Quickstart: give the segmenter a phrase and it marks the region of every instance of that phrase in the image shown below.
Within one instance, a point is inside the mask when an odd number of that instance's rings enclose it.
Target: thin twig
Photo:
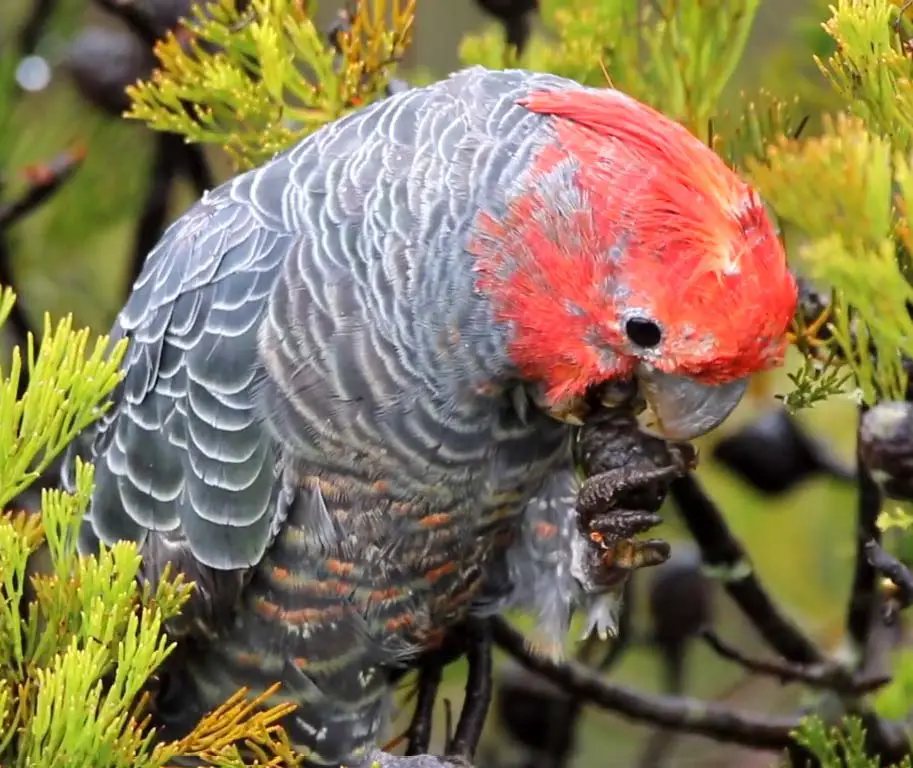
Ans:
[[[35,335],[24,307],[21,294],[18,290],[12,267],[12,253],[6,238],[7,230],[52,197],[72,175],[85,156],[85,150],[80,147],[61,154],[45,165],[36,166],[26,169],[25,173],[31,184],[18,199],[6,204],[0,204],[0,285],[11,288],[17,293],[17,299],[7,319],[8,327],[11,331],[14,345],[24,348],[30,333]],[[26,392],[29,382],[29,372],[26,366],[19,376],[17,397],[21,398]]]
[[[50,198],[72,175],[81,163],[86,153],[84,148],[80,146],[62,153],[45,164],[27,168],[25,173],[30,183],[25,192],[15,201],[0,205],[0,233],[19,221]]]
[[[17,37],[19,54],[22,58],[35,53],[44,34],[45,29],[55,10],[58,0],[33,0],[31,11],[20,29]]]
[[[197,195],[201,196],[206,192],[212,190],[215,185],[215,181],[205,155],[203,148],[198,145],[186,143],[182,140],[181,144],[180,163],[181,171],[191,183]]]
[[[876,572],[886,575],[896,587],[896,592],[889,600],[887,620],[892,619],[894,612],[908,607],[913,601],[913,574],[908,567],[885,551],[877,540],[871,539],[864,544],[864,551],[867,561]]]
[[[688,474],[671,482],[670,493],[686,525],[700,548],[703,561],[712,568],[730,574],[722,581],[726,590],[769,645],[788,661],[803,664],[821,663],[824,659],[823,654],[779,608],[765,590],[754,571],[746,551],[731,532],[728,525],[716,505],[704,491],[693,474]]]
[[[832,690],[845,694],[860,696],[871,692],[890,682],[890,675],[853,675],[846,669],[836,664],[826,662],[818,665],[806,666],[777,659],[767,660],[752,659],[723,640],[713,630],[705,629],[701,636],[710,647],[720,656],[737,664],[752,673],[774,677],[785,683],[801,682],[811,687]]]
[[[740,712],[708,702],[679,697],[663,697],[639,693],[625,687],[610,684],[596,677],[590,669],[572,661],[558,662],[533,654],[525,637],[503,619],[497,617],[491,620],[492,637],[496,645],[504,650],[526,668],[547,678],[567,692],[596,705],[628,718],[679,731],[702,735],[721,742],[734,743],[758,749],[778,751],[788,747],[792,741],[790,733],[801,725],[798,717],[768,717]]]
[[[183,139],[180,135],[171,133],[157,133],[154,137],[154,153],[151,165],[151,177],[140,216],[135,229],[133,251],[130,266],[127,272],[127,291],[132,286],[139,275],[148,255],[160,238],[166,225],[173,183],[183,164]]]

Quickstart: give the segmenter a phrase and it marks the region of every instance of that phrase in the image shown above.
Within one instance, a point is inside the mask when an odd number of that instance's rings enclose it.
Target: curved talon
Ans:
[[[656,539],[642,540],[625,539],[617,540],[610,545],[603,545],[587,550],[584,571],[589,591],[601,591],[618,585],[626,580],[634,570],[661,564],[670,558],[671,548],[667,541]]]
[[[605,551],[602,560],[606,566],[632,571],[639,568],[657,565],[668,559],[670,554],[670,545],[665,541],[657,539],[642,541],[627,539],[618,542],[613,548]]]

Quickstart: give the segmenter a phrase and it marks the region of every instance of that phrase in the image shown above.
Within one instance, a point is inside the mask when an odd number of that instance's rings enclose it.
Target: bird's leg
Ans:
[[[431,733],[433,721],[433,710],[442,676],[443,666],[440,659],[434,656],[428,658],[422,663],[419,673],[418,688],[414,713],[409,727],[405,735],[408,745],[405,752],[406,756],[413,756],[427,753],[430,746]]]
[[[463,706],[454,736],[448,748],[448,760],[470,764],[477,748],[491,702],[493,685],[492,676],[492,644],[489,623],[486,619],[469,619],[466,624],[466,655],[468,663],[467,679]]]

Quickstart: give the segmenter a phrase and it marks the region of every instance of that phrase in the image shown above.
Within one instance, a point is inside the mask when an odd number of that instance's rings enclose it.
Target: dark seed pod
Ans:
[[[540,677],[531,674],[514,663],[504,664],[499,676],[495,709],[499,722],[510,739],[522,747],[525,754],[539,758],[536,763],[545,758],[544,764],[558,766],[566,764],[566,758],[573,754],[578,710],[573,704],[570,697],[558,687]]]
[[[913,500],[913,404],[906,402],[884,402],[873,407],[862,416],[859,432],[859,448],[862,461],[874,479],[887,495],[897,500]]]
[[[182,18],[190,18],[193,0],[134,0],[134,4],[139,12],[143,13],[159,37],[163,36],[167,31],[175,28]]]
[[[151,73],[155,65],[155,60],[150,50],[132,34],[99,27],[90,27],[83,30],[69,45],[63,63],[64,69],[72,78],[79,93],[92,105],[113,116],[120,116],[130,105],[125,89]]]
[[[798,275],[797,279],[798,295],[798,310],[807,326],[812,323],[830,306],[830,297],[804,277]],[[826,325],[820,329],[817,336],[822,339],[830,338],[831,334]]]
[[[516,48],[519,53],[523,53],[531,32],[531,16],[539,10],[539,0],[476,0],[477,4],[486,12],[500,21],[505,31],[505,38],[508,45]]]
[[[670,691],[680,691],[682,668],[687,646],[704,628],[711,625],[713,617],[713,599],[712,582],[702,571],[700,554],[695,547],[684,545],[677,545],[672,556],[667,562],[651,570],[648,591],[648,599],[651,641],[663,655],[669,664],[667,684]]]
[[[807,479],[823,475],[845,480],[854,480],[855,470],[843,464],[820,443],[807,433],[796,420],[783,408],[777,408],[765,414],[748,426],[720,440],[713,448],[713,457],[729,470],[763,493],[773,495],[785,493]]]

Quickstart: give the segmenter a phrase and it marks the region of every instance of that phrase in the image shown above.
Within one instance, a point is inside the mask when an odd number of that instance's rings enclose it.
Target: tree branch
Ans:
[[[30,184],[24,193],[15,201],[0,205],[0,235],[6,230],[49,199],[73,174],[84,159],[86,152],[83,147],[77,147],[60,154],[46,164],[34,166],[26,169],[25,174]]]
[[[670,729],[702,735],[723,742],[734,743],[759,749],[778,751],[792,745],[791,732],[801,724],[799,718],[785,717],[775,718],[742,713],[708,702],[678,697],[662,697],[639,693],[627,688],[607,683],[594,675],[591,670],[573,661],[555,662],[532,653],[524,636],[512,627],[503,618],[495,617],[491,623],[494,643],[513,657],[524,667],[545,677],[569,693],[591,703],[631,719],[643,721]]]
[[[723,581],[726,590],[769,645],[788,661],[801,664],[821,663],[824,659],[823,654],[779,608],[767,593],[754,571],[746,551],[732,533],[718,508],[701,487],[693,472],[673,481],[669,491],[687,527],[700,548],[703,561],[711,567],[729,572],[730,576]]]
[[[127,274],[126,290],[128,294],[141,271],[148,255],[161,237],[166,224],[173,183],[181,168],[183,139],[180,135],[171,133],[157,133],[153,136],[154,146],[154,153],[150,167],[150,180],[134,235],[133,250]]]
[[[913,574],[908,567],[885,551],[876,539],[870,539],[865,544],[863,549],[868,563],[872,566],[873,570],[888,577],[897,589],[896,594],[892,596],[888,607],[886,619],[891,620],[895,611],[904,609],[913,603]]]
[[[25,346],[29,333],[33,332],[19,291],[17,287],[11,263],[12,255],[6,236],[7,230],[50,199],[73,174],[85,156],[85,150],[80,147],[60,154],[47,164],[27,168],[25,174],[31,184],[17,200],[0,205],[0,284],[13,289],[18,297],[7,320],[13,336],[13,343],[21,347]],[[29,385],[29,370],[24,366],[19,379],[17,395],[21,399]]]
[[[854,572],[851,592],[847,608],[846,627],[860,654],[860,666],[865,666],[865,658],[868,648],[868,639],[877,616],[876,609],[878,599],[877,586],[877,571],[869,561],[866,550],[866,543],[870,541],[877,543],[881,541],[881,533],[876,524],[881,507],[881,492],[863,461],[857,432],[857,445],[858,493],[856,527],[856,550]],[[860,423],[868,408],[862,406],[859,410]]]
[[[43,36],[46,25],[52,16],[58,0],[33,0],[31,11],[18,33],[18,40],[19,56],[24,57],[29,56],[35,52]]]
[[[892,678],[888,675],[854,675],[844,668],[834,663],[826,662],[816,665],[806,666],[776,659],[770,660],[752,659],[733,646],[725,642],[713,630],[707,629],[701,635],[705,642],[720,656],[739,665],[751,673],[775,677],[784,683],[801,682],[811,687],[827,689],[855,696],[860,696],[871,692],[888,683]]]

